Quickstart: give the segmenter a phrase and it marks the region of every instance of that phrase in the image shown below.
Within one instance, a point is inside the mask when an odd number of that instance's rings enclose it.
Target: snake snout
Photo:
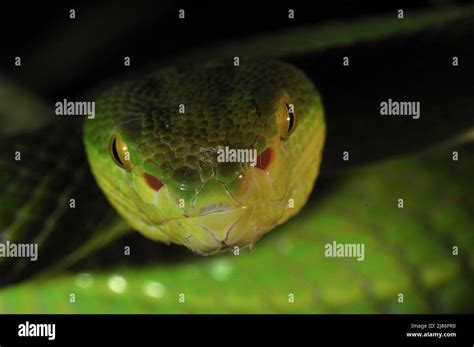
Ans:
[[[184,215],[188,217],[197,217],[210,214],[216,214],[241,207],[241,205],[238,201],[234,199],[233,194],[228,189],[224,183],[214,179],[209,179],[196,193],[192,200],[187,205],[184,210]]]

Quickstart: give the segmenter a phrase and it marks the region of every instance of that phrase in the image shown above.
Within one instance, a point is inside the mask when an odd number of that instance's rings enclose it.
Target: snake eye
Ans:
[[[296,127],[297,117],[294,109],[294,105],[290,103],[284,103],[281,107],[279,114],[279,120],[280,136],[282,139],[286,139],[289,137]]]
[[[112,158],[116,165],[125,170],[130,171],[131,169],[130,156],[127,145],[124,143],[120,137],[114,134],[111,139],[109,147],[109,151]]]

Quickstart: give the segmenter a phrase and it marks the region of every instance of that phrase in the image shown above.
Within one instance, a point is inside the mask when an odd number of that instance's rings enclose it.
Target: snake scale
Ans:
[[[281,35],[278,42],[301,41],[298,49],[281,48],[274,54],[250,53],[268,37],[191,53],[145,75],[117,84],[98,95],[96,119],[88,120],[57,117],[51,125],[2,139],[0,228],[2,241],[38,243],[40,249],[38,262],[7,258],[0,260],[0,312],[458,312],[472,310],[471,288],[474,282],[472,177],[474,153],[471,143],[451,140],[472,126],[472,105],[469,85],[473,75],[468,63],[474,52],[464,44],[473,33],[472,9],[424,13],[402,25],[394,19],[377,18],[336,27],[313,28]],[[378,102],[386,96],[422,100],[422,120],[380,121]],[[215,150],[219,145],[258,150],[257,168],[245,163],[218,163]],[[334,241],[365,244],[365,260],[326,258],[323,245]],[[166,246],[148,239],[185,245],[196,253],[208,255],[227,250],[231,252],[201,258],[179,246]],[[455,71],[449,63],[454,50],[467,66]],[[345,71],[340,59],[347,54],[351,60],[351,72]],[[353,159],[347,163],[340,158],[347,147]],[[238,67],[232,63],[236,50],[242,57]],[[396,200],[403,196],[406,207],[397,209]],[[327,122],[327,143],[322,154],[325,132],[324,116]],[[322,157],[321,176],[312,190]],[[451,161],[454,148],[463,160]],[[21,161],[12,159],[15,152],[21,152]],[[453,246],[459,247],[459,255],[453,255]],[[130,226],[146,236],[130,232]],[[438,55],[423,54],[437,49]],[[395,54],[409,47],[407,54]],[[71,303],[71,292],[78,300]]]

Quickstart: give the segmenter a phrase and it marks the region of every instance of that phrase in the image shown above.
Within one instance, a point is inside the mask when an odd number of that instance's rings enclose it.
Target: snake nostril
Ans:
[[[158,179],[154,176],[144,173],[143,177],[144,177],[145,180],[150,188],[156,191],[160,190],[161,188],[164,184]]]
[[[271,148],[267,148],[258,156],[257,161],[256,167],[260,169],[265,170],[269,167],[273,160],[274,156],[274,150]]]

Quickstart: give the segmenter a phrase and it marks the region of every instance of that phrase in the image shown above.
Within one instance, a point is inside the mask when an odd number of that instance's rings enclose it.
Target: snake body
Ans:
[[[453,153],[452,143],[419,154],[350,170],[334,186],[310,195],[323,157],[323,169],[342,169],[345,164],[339,157],[351,135],[359,145],[350,155],[369,156],[373,149],[373,159],[380,159],[379,148],[367,147],[368,140],[360,135],[366,128],[371,138],[386,139],[382,129],[370,124],[362,94],[346,95],[351,84],[327,66],[349,50],[353,61],[376,49],[436,43],[430,30],[405,29],[412,34],[377,38],[374,29],[380,25],[375,21],[365,30],[345,29],[349,36],[368,36],[347,49],[340,41],[326,54],[297,50],[293,58],[277,60],[272,57],[242,58],[238,66],[226,54],[207,60],[173,64],[113,86],[98,96],[95,119],[82,120],[62,119],[41,129],[1,139],[2,153],[22,153],[20,162],[0,156],[2,200],[0,222],[2,240],[39,243],[40,257],[37,263],[15,259],[0,259],[0,284],[4,286],[39,274],[37,281],[8,287],[0,293],[0,310],[4,312],[36,311],[41,312],[128,312],[113,286],[117,277],[101,273],[58,278],[48,283],[48,277],[74,265],[83,270],[101,251],[107,264],[120,261],[124,246],[131,246],[133,257],[155,259],[161,253],[169,255],[168,247],[147,239],[178,244],[204,255],[253,246],[263,234],[282,224],[257,244],[257,251],[202,258],[186,264],[155,264],[134,272],[128,268],[120,269],[128,288],[130,311],[155,312],[446,312],[471,310],[473,273],[472,203],[469,176],[473,169],[472,145],[456,147],[464,161],[449,167],[444,159]],[[430,88],[424,107],[435,105],[434,119],[441,120],[446,110],[461,106],[466,114],[472,111],[471,95],[462,86],[469,76],[459,76],[451,89]],[[445,40],[455,32],[467,35],[472,31],[472,17],[433,15],[433,26]],[[324,258],[324,245],[334,241],[366,244],[366,260]],[[225,146],[235,149],[255,150],[260,159],[256,168],[248,162],[219,162],[216,150]],[[432,123],[432,135],[438,140],[461,133],[473,121],[461,115],[450,121],[451,127]],[[381,96],[377,76],[367,77],[354,67],[357,83],[368,86],[373,96]],[[76,305],[65,306],[62,298],[73,290],[83,299]],[[175,306],[175,297],[184,292],[191,297],[189,305]],[[407,208],[396,209],[394,203],[403,193]],[[323,155],[326,127],[323,113],[328,114],[328,144]],[[172,252],[187,260],[190,252],[171,247]],[[435,104],[440,93],[451,103]],[[131,227],[147,237],[126,233]],[[452,246],[460,246],[459,256],[453,256]],[[393,77],[400,75],[395,67],[389,67]],[[419,89],[406,83],[403,90]],[[404,294],[405,303],[399,301],[399,294]],[[106,282],[115,294],[103,287]],[[330,74],[332,83],[323,77]]]

